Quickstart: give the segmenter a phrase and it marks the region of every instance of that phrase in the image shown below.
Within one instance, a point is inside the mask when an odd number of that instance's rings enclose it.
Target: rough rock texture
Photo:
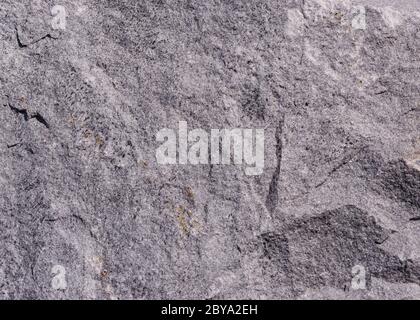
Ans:
[[[420,299],[420,118],[420,1],[247,0],[216,1],[174,0],[144,1],[122,0],[64,0],[60,1],[0,0],[0,299],[168,299],[183,298],[310,299]],[[189,128],[266,128],[265,167],[261,176],[247,176],[240,165],[159,165],[156,160],[156,133],[163,128],[176,128],[181,120],[187,121]],[[58,3],[66,8],[66,27],[57,29],[51,9]],[[354,266],[365,268],[366,288],[353,286]],[[365,26],[359,24],[360,14],[365,16]]]

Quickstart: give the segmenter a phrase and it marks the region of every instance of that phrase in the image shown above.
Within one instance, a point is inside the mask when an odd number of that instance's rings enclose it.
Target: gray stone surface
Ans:
[[[419,103],[420,99],[420,1],[357,1],[307,0],[197,1],[67,0],[57,1],[1,0],[0,11],[0,299],[214,299],[420,299],[420,171]],[[176,128],[180,119],[188,122],[189,128],[266,128],[266,162],[262,176],[246,176],[241,166],[199,165],[159,165],[155,157],[157,132],[163,128]],[[58,29],[51,10],[56,4],[66,7],[65,27]],[[365,271],[366,289],[353,285],[363,275]]]

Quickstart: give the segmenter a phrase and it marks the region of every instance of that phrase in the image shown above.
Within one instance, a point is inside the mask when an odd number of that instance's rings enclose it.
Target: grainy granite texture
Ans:
[[[0,299],[182,299],[186,298],[253,299],[420,299],[420,136],[419,132],[420,66],[420,1],[257,0],[205,1],[62,0],[58,1],[0,0]],[[266,128],[266,163],[262,176],[245,176],[242,167],[213,165],[159,165],[155,159],[156,133],[163,128],[176,128],[179,120],[187,120],[189,128]],[[57,30],[51,8],[58,4],[66,8],[65,28]],[[365,269],[366,289],[353,288],[354,265]],[[365,27],[356,24],[362,11],[355,5],[364,5]]]

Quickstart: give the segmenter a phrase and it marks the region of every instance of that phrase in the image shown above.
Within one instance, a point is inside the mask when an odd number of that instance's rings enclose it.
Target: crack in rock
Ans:
[[[28,43],[23,43],[20,37],[18,28],[16,25],[15,29],[16,35],[16,39],[18,43],[19,48],[28,48],[33,45],[43,40],[48,39],[58,40],[60,38],[56,37],[55,37],[49,33],[48,33],[40,38]]]
[[[23,115],[24,120],[27,121],[34,119],[40,123],[48,129],[50,129],[50,125],[49,124],[43,116],[37,112],[31,115],[28,113],[27,109],[20,109],[14,106],[8,101],[8,105],[11,110],[16,114],[21,115]]]

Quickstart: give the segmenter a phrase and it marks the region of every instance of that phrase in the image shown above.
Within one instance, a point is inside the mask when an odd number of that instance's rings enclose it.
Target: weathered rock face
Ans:
[[[2,0],[0,7],[0,299],[86,299],[235,298],[258,299],[355,298],[420,299],[420,136],[419,132],[420,74],[420,6],[417,0],[394,4],[389,1],[275,0],[231,1],[105,1],[89,0],[56,1]],[[157,134],[162,128],[177,129],[180,121],[186,121],[189,129],[265,128],[265,163],[262,175],[245,175],[244,166],[211,164],[162,165],[156,160]]]

